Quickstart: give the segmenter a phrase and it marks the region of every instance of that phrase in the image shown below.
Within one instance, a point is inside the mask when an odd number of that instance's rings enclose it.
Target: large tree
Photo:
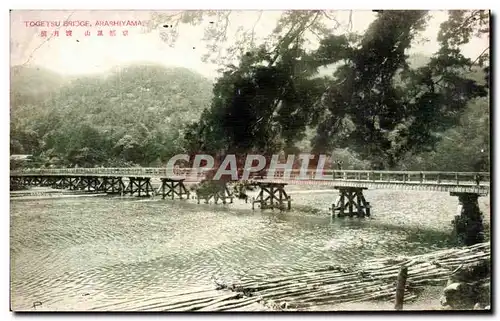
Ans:
[[[423,11],[382,11],[370,26],[356,47],[350,46],[348,53],[334,74],[334,81],[325,98],[328,108],[328,115],[318,129],[315,145],[318,150],[332,145],[351,148],[359,152],[363,158],[371,159],[377,167],[392,168],[407,152],[416,153],[432,149],[439,138],[435,134],[444,130],[457,123],[462,111],[470,99],[487,94],[485,87],[463,76],[463,70],[472,66],[473,61],[463,56],[458,48],[450,47],[443,39],[441,48],[431,59],[427,65],[416,69],[411,69],[407,62],[408,52],[414,38],[425,26],[427,13]],[[338,52],[338,39],[333,37],[325,40],[320,50]]]
[[[351,19],[342,25],[337,16],[339,12],[328,10],[288,10],[280,12],[272,11],[256,11],[206,10],[204,11],[153,12],[148,29],[158,31],[162,40],[174,47],[182,30],[182,26],[203,26],[204,34],[201,40],[205,45],[205,52],[202,59],[222,66],[240,60],[248,51],[255,50],[264,44],[275,60],[279,55],[279,51],[296,40],[309,43],[318,41],[333,31],[343,27],[346,31],[353,27]],[[257,35],[256,28],[264,16],[275,16],[279,14],[275,28],[270,30],[268,34],[262,35]],[[253,15],[255,20],[245,26],[237,23],[241,20],[248,20]],[[231,31],[233,25],[239,25],[235,30]]]
[[[317,134],[313,141],[313,151],[326,153],[334,148],[348,147],[378,168],[391,168],[408,155],[432,150],[440,138],[439,134],[457,123],[468,101],[474,98],[487,95],[486,86],[464,75],[464,71],[479,62],[463,56],[458,46],[467,41],[467,32],[472,33],[469,28],[478,28],[484,33],[484,24],[467,25],[459,38],[452,40],[456,35],[447,31],[452,23],[461,19],[467,21],[466,15],[451,12],[449,20],[443,24],[439,39],[442,47],[424,67],[412,68],[408,62],[408,52],[417,36],[425,27],[429,16],[427,11],[381,11],[363,35],[347,33],[339,35],[324,35],[317,50],[306,50],[301,35],[321,12],[313,12],[306,15],[297,14],[286,33],[278,35],[275,47],[265,45],[242,56],[239,66],[229,66],[214,86],[214,98],[211,106],[188,134],[192,149],[247,152],[255,150],[266,152],[283,150],[292,152],[295,143],[303,138],[306,127],[317,127]],[[333,66],[334,73],[328,78],[317,78],[318,66]],[[484,12],[475,12],[478,17],[484,18]]]

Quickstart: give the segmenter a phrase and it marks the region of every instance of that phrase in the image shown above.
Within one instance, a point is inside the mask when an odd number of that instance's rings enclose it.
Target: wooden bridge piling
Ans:
[[[77,186],[78,182],[80,179],[79,177],[68,177],[68,189],[73,190],[77,189],[76,188],[76,184]]]
[[[76,190],[84,190],[87,186],[86,184],[87,182],[85,178],[86,177],[78,177],[74,182],[73,189]]]
[[[363,189],[388,189],[447,192],[459,198],[460,212],[455,221],[456,233],[461,235],[462,243],[469,244],[482,239],[482,219],[477,204],[477,197],[488,195],[490,188],[490,173],[461,172],[378,171],[368,170],[340,170],[326,171],[317,179],[314,171],[308,172],[305,179],[298,171],[292,173],[290,178],[278,177],[267,179],[264,172],[252,178],[252,185],[261,187],[256,199],[252,199],[252,210],[256,204],[260,204],[261,209],[291,209],[291,198],[285,193],[285,186],[289,184],[312,184],[332,186],[339,191],[339,197],[330,210],[333,216],[356,216],[361,217],[370,216],[371,207],[363,195]],[[182,198],[190,195],[183,182],[166,177],[168,171],[164,168],[56,168],[54,169],[28,169],[14,170],[10,172],[11,190],[34,186],[50,186],[54,188],[98,192],[127,194],[141,196],[150,196],[155,192],[150,180],[159,178],[163,182],[159,190],[164,198]],[[198,202],[203,198],[207,204],[213,197],[215,203],[228,201],[233,202],[233,195],[229,192],[226,182],[219,186],[221,182],[209,181],[206,189],[197,189]],[[200,175],[199,180],[206,178]]]
[[[122,177],[110,176],[111,177],[106,176],[101,178],[99,186],[98,185],[97,190],[104,192],[107,194],[122,194],[124,191],[126,187],[123,181]]]
[[[483,216],[479,208],[478,199],[480,195],[477,193],[451,192],[450,195],[458,197],[459,202],[457,214],[452,222],[454,229],[454,234],[458,242],[462,245],[469,246],[478,243],[484,242],[484,235]]]
[[[345,217],[347,212],[347,216],[351,217],[355,216],[360,217],[371,216],[371,207],[369,202],[367,202],[363,194],[363,190],[368,189],[365,187],[358,187],[338,186],[334,186],[335,189],[339,190],[339,196],[335,202],[330,209],[334,218],[336,214],[338,217]],[[356,211],[353,209],[356,208]]]
[[[286,209],[291,211],[291,197],[287,195],[285,189],[286,183],[270,183],[258,182],[254,184],[259,187],[260,191],[257,197],[252,200],[252,209],[255,209],[255,203],[259,203],[261,209],[276,209],[285,210],[285,201],[287,205]]]
[[[177,195],[181,200],[185,194],[188,199],[190,194],[186,188],[184,184],[184,179],[179,179],[161,178],[161,185],[158,192],[162,195],[162,200],[169,196],[173,200]]]
[[[138,198],[139,197],[151,197],[153,192],[154,194],[154,190],[151,184],[151,178],[149,177],[128,177],[129,181],[127,186],[126,187],[123,192],[123,194],[128,194],[133,195],[137,193]]]
[[[221,199],[223,204],[227,204],[227,201],[232,204],[234,196],[229,189],[227,182],[223,181],[211,181],[208,184],[206,180],[205,182],[206,186],[200,190],[196,190],[196,196],[198,204],[203,199],[207,205],[213,197],[215,205],[219,203],[217,202]]]

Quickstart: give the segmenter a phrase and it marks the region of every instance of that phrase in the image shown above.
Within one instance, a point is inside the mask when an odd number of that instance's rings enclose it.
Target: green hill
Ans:
[[[66,165],[116,165],[127,163],[146,165],[156,164],[182,150],[183,131],[186,124],[198,119],[203,109],[210,103],[212,86],[211,82],[197,73],[184,68],[167,68],[157,65],[146,64],[120,67],[106,74],[81,77],[70,79],[48,72],[36,72],[30,68],[22,67],[11,74],[11,97],[23,97],[23,99],[11,99],[11,153],[30,153],[47,158],[64,160]],[[30,75],[29,79],[24,79],[24,75]]]

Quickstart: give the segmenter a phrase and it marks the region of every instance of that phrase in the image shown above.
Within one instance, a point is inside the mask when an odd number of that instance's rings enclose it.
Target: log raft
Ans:
[[[232,284],[218,284],[215,289],[179,294],[166,297],[160,302],[141,307],[129,306],[129,310],[142,311],[305,311],[313,307],[322,305],[375,300],[391,301],[395,299],[398,276],[402,266],[407,267],[407,279],[404,288],[399,293],[406,303],[418,298],[421,288],[430,285],[440,285],[445,286],[450,276],[460,269],[473,264],[490,260],[490,243],[481,243],[469,247],[448,249],[411,257],[383,258],[368,260],[349,269],[342,267],[332,266],[312,271],[304,271],[265,279],[255,276],[248,277]],[[100,307],[93,310],[108,310],[112,307]]]

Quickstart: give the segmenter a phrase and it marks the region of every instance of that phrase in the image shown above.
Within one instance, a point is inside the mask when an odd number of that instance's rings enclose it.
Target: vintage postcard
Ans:
[[[153,11],[91,11],[11,10],[10,15],[10,280],[11,311],[19,312],[60,311],[369,311],[460,310],[491,312],[490,191],[490,10],[426,10]]]

